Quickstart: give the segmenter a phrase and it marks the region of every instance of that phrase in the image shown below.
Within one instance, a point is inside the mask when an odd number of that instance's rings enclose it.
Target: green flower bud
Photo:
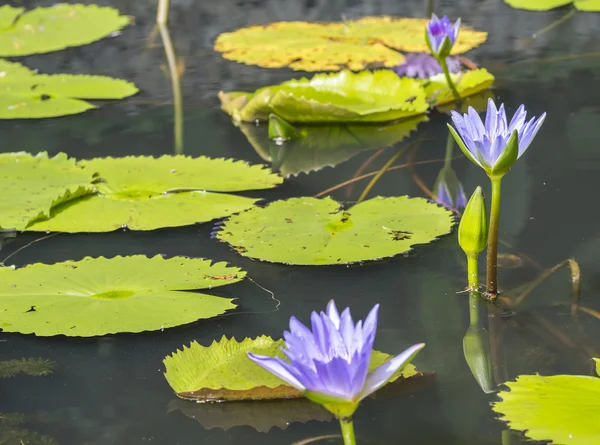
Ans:
[[[467,204],[459,225],[458,232],[458,241],[460,246],[468,257],[478,256],[485,248],[487,243],[488,229],[488,221],[484,196],[481,187],[477,187]]]

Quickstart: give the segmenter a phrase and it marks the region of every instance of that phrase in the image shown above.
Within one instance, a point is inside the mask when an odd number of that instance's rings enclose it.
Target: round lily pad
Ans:
[[[125,257],[105,258],[87,257],[80,261],[70,261],[48,265],[39,263],[16,269],[6,268],[0,274],[0,328],[6,332],[32,333],[41,336],[65,335],[86,337],[123,332],[137,332],[157,330],[193,322],[197,320],[216,316],[236,307],[232,300],[203,293],[185,292],[200,289],[212,288],[237,282],[243,279],[245,272],[235,267],[227,266],[225,262],[213,263],[209,260],[180,257],[165,259],[160,256],[149,258],[139,255]]]
[[[126,227],[132,230],[152,230],[164,227],[174,227],[209,221],[216,218],[225,217],[253,206],[258,199],[223,193],[213,193],[209,191],[226,192],[270,188],[282,182],[282,178],[274,174],[262,165],[253,165],[240,161],[202,157],[194,158],[186,156],[164,156],[157,158],[142,156],[136,157],[130,156],[121,158],[101,158],[79,162],[88,171],[97,172],[102,181],[98,185],[99,193],[54,208],[49,219],[30,226],[27,230],[34,231],[83,232],[107,232]]]
[[[428,243],[440,236],[449,233],[454,221],[451,212],[422,198],[411,198],[404,196],[387,198],[379,197],[359,203],[347,210],[342,210],[340,204],[330,198],[321,199],[311,198],[296,198],[274,202],[263,208],[254,208],[229,218],[217,234],[218,238],[231,244],[236,251],[242,255],[267,261],[298,265],[322,265],[341,264],[378,259],[408,252],[411,246]]]

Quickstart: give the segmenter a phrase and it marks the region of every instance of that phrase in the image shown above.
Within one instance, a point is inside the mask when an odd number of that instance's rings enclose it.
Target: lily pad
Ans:
[[[122,80],[102,76],[72,75],[61,74],[57,75],[45,75],[37,74],[20,64],[6,61],[0,59],[0,119],[41,118],[55,117],[80,113],[97,107],[81,99],[121,99],[135,94],[139,91],[132,83]]]
[[[74,159],[69,159],[62,152],[50,159],[45,151],[34,156],[27,153],[21,152],[0,154],[0,188],[4,194],[0,204],[0,228],[22,230],[35,221],[44,219],[50,216],[51,208],[58,204],[89,193],[93,193],[95,189],[92,183],[94,172],[84,170],[77,166]]]
[[[284,357],[281,351],[283,340],[275,340],[267,336],[261,336],[254,339],[246,338],[241,342],[224,336],[219,342],[215,341],[207,348],[194,341],[189,346],[177,351],[164,359],[166,370],[165,376],[169,384],[180,398],[201,401],[221,401],[293,398],[303,397],[300,392],[253,362],[247,356],[248,352],[264,355]],[[391,382],[402,378],[406,379],[418,375],[414,365],[409,364],[392,378]],[[377,351],[373,351],[370,368],[375,368],[393,357]]]
[[[213,193],[206,191],[225,192],[270,188],[282,182],[281,178],[262,166],[229,159],[181,156],[163,156],[159,158],[130,156],[121,158],[100,158],[79,162],[88,171],[97,172],[102,181],[98,185],[99,193],[53,208],[51,219],[31,225],[27,230],[34,231],[82,232],[107,232],[126,227],[132,230],[153,230],[158,228],[184,226],[226,216],[252,207],[258,200],[224,193]]]
[[[87,44],[100,39],[120,30],[131,21],[128,17],[120,15],[116,9],[94,5],[70,4],[63,3],[48,7],[41,7],[24,13],[24,8],[16,8],[6,5],[0,7],[0,57],[10,57],[51,52],[69,47]]]
[[[223,110],[227,112],[236,120],[249,122],[266,121],[271,113],[275,114],[290,122],[297,123],[330,122],[384,122],[424,114],[428,108],[424,91],[419,81],[411,78],[400,78],[390,70],[366,71],[355,73],[345,70],[338,73],[318,74],[310,79],[290,80],[279,85],[262,88],[253,93],[219,93]]]
[[[513,382],[504,383],[510,391],[503,391],[498,395],[503,399],[493,405],[493,410],[504,415],[503,420],[507,421],[512,429],[523,430],[526,436],[534,440],[543,441],[551,441],[556,444],[585,445],[600,443],[600,377],[560,375],[553,376],[522,375]]]
[[[535,11],[545,11],[570,4],[574,5],[575,9],[582,11],[599,12],[600,10],[600,0],[504,0],[507,4],[514,8]]]
[[[416,52],[428,51],[424,38],[425,27],[429,20],[412,18],[394,18],[387,16],[367,17],[354,21],[323,23],[291,22],[278,22],[263,26],[254,26],[240,29],[234,32],[221,34],[215,42],[215,50],[221,52],[225,58],[250,65],[272,68],[289,67],[295,70],[312,71],[333,71],[347,68],[358,71],[373,65],[391,67],[401,64],[405,59],[397,50]],[[475,31],[463,25],[453,50],[453,54],[463,53],[477,46],[486,40],[487,33]]]
[[[80,261],[69,261],[49,265],[39,263],[0,273],[0,328],[5,332],[16,332],[41,336],[60,335],[86,337],[125,332],[139,332],[157,330],[182,325],[202,319],[214,317],[236,307],[229,299],[217,297],[209,294],[184,291],[217,287],[241,281],[246,273],[238,268],[227,266],[225,262],[213,263],[209,260],[178,257],[168,259],[158,256],[151,258],[139,255],[106,259],[87,257]]]
[[[481,68],[474,70],[451,74],[451,77],[455,84],[458,91],[462,98],[466,98],[489,89],[495,80],[494,76],[485,69]],[[422,81],[426,93],[427,101],[434,106],[455,102],[455,99],[450,89],[448,88],[447,83],[443,74],[439,74],[428,79]]]
[[[416,129],[419,124],[428,120],[426,114],[416,117],[386,124],[362,125],[358,124],[296,125],[296,137],[279,144],[269,138],[266,125],[239,123],[237,125],[261,158],[272,163],[272,168],[286,178],[292,176],[319,170],[325,167],[333,167],[362,152],[396,144],[406,138]]]
[[[378,259],[408,252],[413,245],[428,243],[449,232],[454,222],[451,212],[422,198],[402,197],[379,197],[364,201],[346,210],[341,209],[340,204],[330,198],[320,199],[306,197],[276,201],[263,208],[254,208],[229,218],[217,234],[218,238],[229,243],[241,255],[262,260],[297,265],[322,265],[341,264]]]

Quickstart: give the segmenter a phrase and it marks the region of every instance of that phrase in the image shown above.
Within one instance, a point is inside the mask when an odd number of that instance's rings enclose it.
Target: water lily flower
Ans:
[[[497,108],[491,97],[488,102],[485,125],[475,110],[470,106],[467,113],[462,116],[454,110],[450,113],[456,129],[448,124],[451,133],[464,154],[473,162],[483,168],[490,177],[501,177],[510,169],[516,160],[522,156],[529,146],[545,120],[546,112],[538,118],[532,118],[526,122],[526,111],[524,105],[520,106],[508,125],[504,104]]]
[[[443,73],[442,67],[437,59],[430,54],[426,53],[409,53],[404,55],[405,59],[404,63],[391,69],[399,76],[402,77],[410,77],[420,79],[427,79],[433,76]],[[457,57],[447,57],[447,62],[450,73],[458,73],[461,69],[461,64]]]
[[[375,305],[363,322],[354,323],[348,307],[340,315],[334,302],[330,301],[325,312],[311,314],[312,331],[293,316],[290,320],[290,330],[284,333],[285,347],[283,351],[289,361],[278,358],[262,356],[249,353],[249,358],[262,367],[297,389],[312,401],[319,403],[332,412],[341,420],[350,419],[360,401],[383,386],[417,354],[426,345],[416,344],[369,373],[369,368],[376,331],[379,305]]]
[[[450,53],[452,48],[455,43],[459,33],[461,21],[460,17],[453,25],[447,16],[443,16],[440,20],[434,13],[426,28],[425,36],[426,42],[433,56],[438,60],[447,57]]]

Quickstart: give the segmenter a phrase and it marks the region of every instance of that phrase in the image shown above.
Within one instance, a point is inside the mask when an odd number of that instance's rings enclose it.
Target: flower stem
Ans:
[[[452,159],[454,143],[455,143],[454,139],[451,133],[449,131],[448,134],[446,148],[444,162],[444,168],[449,167],[450,167]]]
[[[356,445],[356,442],[353,425],[353,422],[351,418],[340,418],[340,424],[342,432],[343,439],[345,445]]]
[[[497,278],[497,266],[498,244],[499,221],[500,213],[501,185],[502,176],[497,177],[491,177],[492,191],[489,229],[487,251],[487,296],[491,299],[495,299],[498,293]]]
[[[478,272],[478,265],[477,256],[473,255],[468,255],[467,258],[468,280],[468,289],[471,291],[477,291],[479,287]]]
[[[460,95],[454,83],[451,78],[447,64],[446,59],[447,58],[440,58],[439,61],[440,64],[444,73],[446,81],[454,96],[457,103],[460,104],[461,100],[462,100]]]

